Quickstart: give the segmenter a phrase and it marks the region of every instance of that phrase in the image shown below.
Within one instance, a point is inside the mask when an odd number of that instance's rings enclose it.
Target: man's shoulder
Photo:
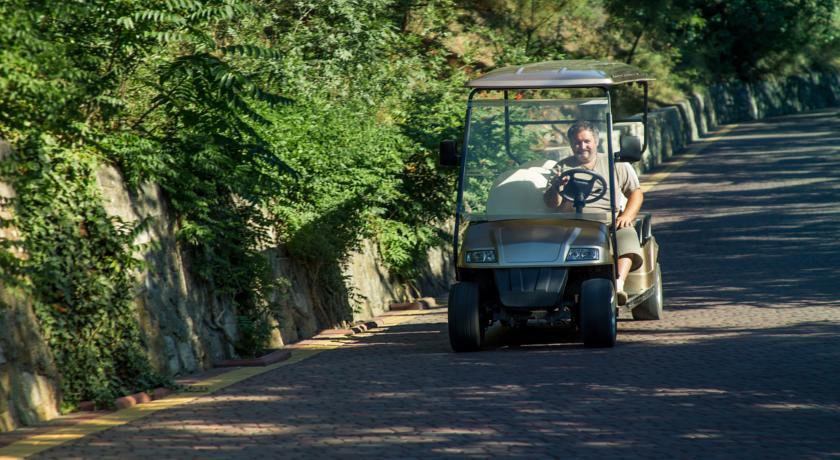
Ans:
[[[640,180],[633,165],[627,162],[616,163],[616,171],[621,188],[625,190],[626,194],[640,188]]]
[[[598,153],[596,159],[596,164],[598,169],[609,170],[609,159],[608,154],[602,153]],[[620,174],[625,173],[631,173],[635,175],[635,170],[631,164],[626,162],[615,162],[615,167],[616,171]]]
[[[630,177],[639,177],[635,169],[631,163],[627,162],[617,162],[616,165],[618,170],[626,174]]]

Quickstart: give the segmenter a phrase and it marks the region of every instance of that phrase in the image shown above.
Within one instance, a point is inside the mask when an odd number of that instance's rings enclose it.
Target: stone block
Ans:
[[[141,404],[146,403],[151,401],[153,399],[145,392],[141,392],[131,395],[137,404]]]
[[[6,432],[11,431],[17,428],[17,425],[14,418],[9,410],[0,410],[0,432]]]
[[[180,357],[184,370],[188,372],[194,372],[198,369],[198,365],[192,346],[187,342],[179,342],[178,345],[178,353]]]
[[[436,299],[433,297],[422,297],[416,301],[420,306],[421,309],[429,309],[438,307]]]
[[[119,409],[126,409],[135,406],[137,402],[134,397],[129,395],[130,396],[125,396],[115,399],[115,406]]]
[[[180,362],[178,357],[178,353],[174,339],[170,336],[166,335],[164,338],[164,350],[167,360],[167,364],[168,370],[170,375],[176,375],[180,372],[181,368]]]
[[[30,425],[40,421],[49,420],[58,416],[57,389],[54,383],[42,375],[25,372],[21,372],[17,381],[17,385],[19,392],[19,399],[15,400],[17,411],[23,424]]]
[[[420,305],[416,302],[393,302],[389,304],[388,309],[390,311],[398,311],[413,310],[420,309]]]

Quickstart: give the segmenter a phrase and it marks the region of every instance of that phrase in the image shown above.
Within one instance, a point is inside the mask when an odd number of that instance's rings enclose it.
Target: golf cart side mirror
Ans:
[[[455,140],[444,140],[440,142],[439,157],[439,164],[443,166],[458,166],[459,162],[459,157]]]
[[[636,162],[640,160],[642,156],[642,147],[640,139],[636,136],[630,135],[622,135],[620,139],[620,150],[618,154],[617,161],[622,162]]]

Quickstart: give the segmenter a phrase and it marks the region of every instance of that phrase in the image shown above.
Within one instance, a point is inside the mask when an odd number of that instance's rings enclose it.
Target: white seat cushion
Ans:
[[[545,205],[542,197],[552,173],[550,169],[556,162],[552,160],[539,160],[526,163],[499,176],[493,184],[489,193],[486,209],[486,214],[490,215],[511,214],[548,214],[550,210]]]

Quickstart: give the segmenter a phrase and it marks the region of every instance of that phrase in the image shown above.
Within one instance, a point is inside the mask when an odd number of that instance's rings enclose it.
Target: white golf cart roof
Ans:
[[[486,89],[528,89],[551,88],[605,87],[635,82],[651,81],[655,79],[636,67],[626,64],[592,60],[560,60],[528,64],[520,66],[510,66],[495,70],[468,82],[466,86],[471,88]]]

